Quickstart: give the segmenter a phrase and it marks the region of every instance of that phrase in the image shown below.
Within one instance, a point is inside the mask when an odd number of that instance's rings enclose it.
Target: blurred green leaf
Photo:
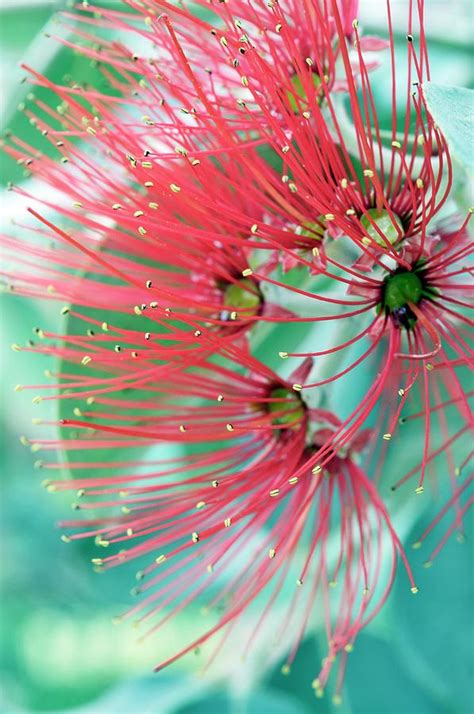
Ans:
[[[416,670],[417,664],[409,655],[409,649],[405,658],[388,642],[384,642],[367,634],[363,634],[357,639],[356,648],[350,657],[345,683],[345,692],[341,711],[347,711],[346,706],[350,705],[350,711],[360,714],[380,714],[382,701],[384,714],[447,714],[448,710],[434,699],[429,689],[420,687],[411,674],[411,670]]]
[[[414,598],[400,577],[397,581],[394,596],[394,617],[391,632],[392,644],[398,648],[400,660],[408,665],[412,677],[418,684],[438,700],[439,711],[451,714],[467,714],[474,710],[474,693],[472,686],[474,675],[474,622],[472,616],[472,605],[474,601],[474,578],[471,543],[474,536],[474,523],[466,521],[466,544],[460,544],[454,536],[448,541],[433,563],[432,567],[424,569],[421,564],[428,559],[430,551],[441,539],[451,522],[448,515],[436,529],[431,542],[424,544],[420,550],[414,551],[411,559],[420,592]],[[412,541],[416,541],[430,521],[425,518],[417,526],[412,535]]]
[[[423,92],[429,111],[443,133],[449,146],[450,150],[461,166],[467,170],[470,174],[474,176],[474,90],[461,87],[447,86],[432,82],[428,82],[423,85]]]

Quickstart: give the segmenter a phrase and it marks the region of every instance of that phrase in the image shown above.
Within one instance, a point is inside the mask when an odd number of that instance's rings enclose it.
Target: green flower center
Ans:
[[[385,308],[391,313],[407,306],[410,302],[416,304],[420,302],[423,292],[423,286],[422,281],[419,276],[415,271],[403,271],[389,276],[385,281],[383,296],[383,303]]]
[[[242,311],[245,317],[253,316],[258,314],[262,301],[262,297],[255,282],[247,278],[243,278],[235,283],[228,284],[224,289],[224,305],[229,307],[236,311]]]
[[[295,114],[299,114],[301,107],[305,108],[308,98],[305,88],[301,80],[300,74],[296,74],[291,77],[290,82],[292,89],[287,92],[286,96],[289,108]],[[319,89],[321,85],[321,78],[317,73],[313,72],[311,74],[311,80],[312,86],[316,91],[316,95],[319,99]]]
[[[373,208],[367,210],[365,214],[361,217],[361,223],[368,235],[362,238],[362,243],[366,245],[371,245],[373,241],[382,247],[388,246],[380,234],[384,236],[387,242],[391,245],[395,244],[403,238],[404,234],[403,226],[399,217],[392,212],[392,214],[385,210],[380,210]]]
[[[422,277],[415,266],[413,270],[409,271],[402,269],[385,278],[384,284],[382,290],[382,297],[380,309],[385,309],[386,314],[391,316],[394,325],[399,328],[403,327],[408,330],[413,329],[417,321],[417,317],[413,309],[410,307],[419,303],[424,295],[431,295],[433,292],[425,285]]]
[[[286,400],[282,401],[268,402],[268,410],[269,414],[273,415],[272,424],[287,426],[295,423],[304,418],[305,408],[300,396],[293,391],[283,387],[274,388],[270,393],[271,399]]]

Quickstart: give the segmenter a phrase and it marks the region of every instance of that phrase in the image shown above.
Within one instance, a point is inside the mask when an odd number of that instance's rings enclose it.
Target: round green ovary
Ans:
[[[268,402],[268,411],[271,415],[275,415],[272,421],[273,425],[287,425],[294,424],[303,418],[304,414],[304,406],[299,396],[294,392],[283,387],[274,389],[270,394],[271,399],[287,400],[286,401]]]
[[[258,313],[261,303],[261,296],[255,283],[248,279],[243,279],[231,284],[225,288],[224,295],[224,304],[232,308],[237,311],[241,310],[246,316],[252,316]]]
[[[299,74],[295,74],[290,80],[292,90],[287,92],[287,99],[289,107],[294,114],[299,114],[301,106],[304,110],[308,100],[307,95]],[[311,72],[311,78],[312,84],[318,96],[318,91],[321,84],[321,79],[317,73]],[[297,97],[301,101],[298,106]]]
[[[385,210],[379,210],[374,208],[366,211],[360,220],[368,235],[362,238],[362,243],[369,245],[373,241],[382,247],[387,247],[387,241],[391,246],[402,239],[404,234],[402,222],[396,214],[391,214]],[[386,238],[386,243],[377,230]]]
[[[393,275],[387,279],[386,278],[383,303],[385,307],[391,312],[404,307],[410,302],[416,305],[421,299],[423,291],[423,286],[421,280],[415,272],[406,271]]]

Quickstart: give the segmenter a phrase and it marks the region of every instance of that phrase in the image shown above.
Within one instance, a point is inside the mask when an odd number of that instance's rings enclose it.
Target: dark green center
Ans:
[[[305,407],[299,395],[293,391],[283,387],[278,387],[271,391],[270,396],[272,399],[285,400],[281,401],[268,402],[268,412],[273,415],[272,424],[286,426],[300,421],[304,416]]]
[[[426,284],[423,276],[422,263],[414,266],[412,271],[400,269],[385,278],[382,290],[380,309],[384,309],[386,314],[390,316],[395,327],[410,330],[415,327],[417,320],[414,308],[421,300],[423,296],[429,297],[433,292]]]
[[[261,295],[255,282],[246,278],[244,278],[234,283],[229,284],[224,289],[224,305],[236,311],[241,311],[247,317],[258,314],[262,301]]]
[[[417,273],[413,271],[403,271],[392,275],[385,280],[383,299],[384,307],[391,313],[407,306],[410,302],[416,304],[420,302],[423,292],[423,285],[421,280]]]

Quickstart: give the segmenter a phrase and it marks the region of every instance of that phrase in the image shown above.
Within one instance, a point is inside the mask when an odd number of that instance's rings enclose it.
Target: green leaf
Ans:
[[[451,537],[428,570],[422,567],[423,562],[429,560],[430,554],[451,523],[452,513],[442,520],[434,533],[422,547],[411,554],[411,562],[420,591],[414,598],[402,577],[398,578],[393,594],[394,622],[390,626],[390,640],[402,662],[407,663],[413,680],[438,701],[439,711],[463,714],[474,710],[474,696],[471,684],[474,671],[472,604],[474,600],[474,580],[472,576],[472,540],[474,536],[473,526],[467,515],[464,525],[466,530],[464,543],[457,542],[456,537]],[[430,522],[434,513],[430,517],[421,518],[408,541],[415,542]]]
[[[381,714],[400,714],[404,712],[411,714],[444,714],[448,711],[433,696],[429,683],[422,687],[411,674],[417,664],[416,653],[407,648],[404,659],[389,642],[384,642],[364,633],[357,640],[355,653],[351,654],[344,686],[343,711],[347,711],[348,704],[353,714]]]
[[[427,81],[422,88],[429,112],[443,133],[453,156],[470,174],[474,176],[474,90],[461,87],[443,85]]]

